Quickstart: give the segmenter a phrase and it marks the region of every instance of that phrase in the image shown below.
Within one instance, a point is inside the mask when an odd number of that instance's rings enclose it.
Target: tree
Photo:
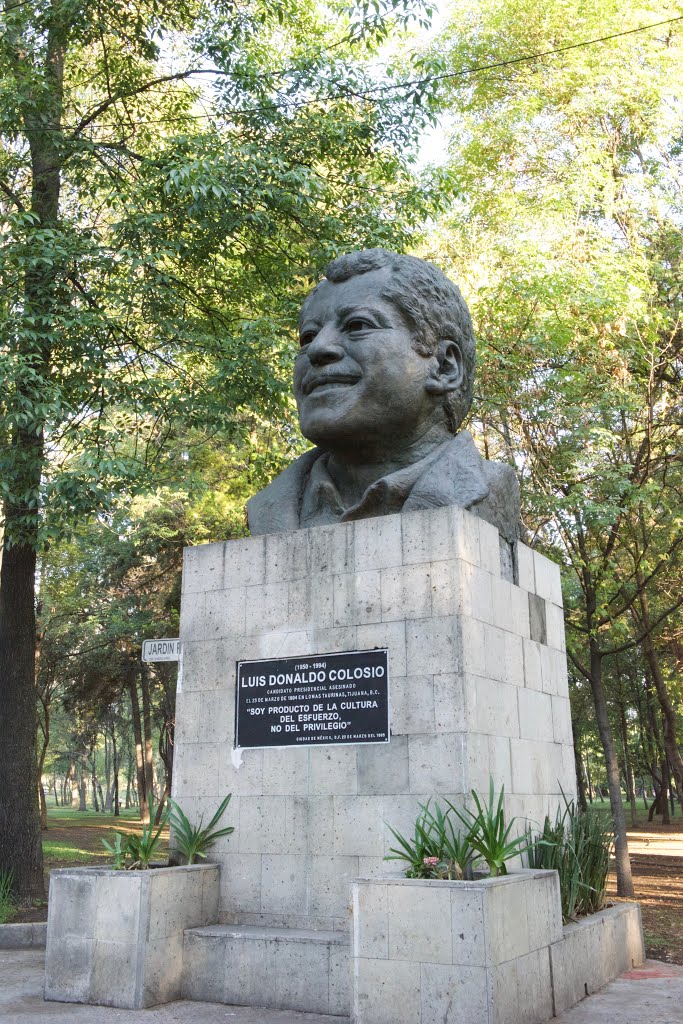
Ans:
[[[274,5],[258,0],[238,5],[229,0],[116,0],[106,5],[75,0],[5,0],[0,37],[0,170],[3,298],[0,310],[0,483],[3,505],[4,546],[0,583],[0,817],[0,868],[11,867],[21,895],[42,887],[34,750],[35,584],[37,555],[69,533],[74,523],[110,506],[113,497],[143,489],[153,473],[158,483],[177,450],[168,443],[178,422],[235,438],[235,421],[250,409],[266,419],[282,409],[292,304],[312,270],[341,247],[400,241],[421,203],[400,159],[422,114],[411,86],[382,92],[357,59],[420,5],[419,0],[360,7],[348,12],[335,0],[327,7],[303,0]]]
[[[616,744],[609,709],[605,667],[610,659],[645,642],[678,610],[680,597],[661,603],[656,616],[633,632],[631,618],[680,561],[681,399],[683,332],[680,280],[681,126],[676,97],[681,85],[681,34],[672,5],[670,25],[594,45],[580,43],[665,19],[667,10],[642,2],[625,10],[609,0],[587,7],[572,0],[469,3],[463,0],[436,50],[446,77],[443,97],[455,121],[448,172],[455,199],[432,246],[464,272],[483,352],[475,427],[486,452],[509,458],[521,470],[525,519],[531,539],[563,562],[570,659],[589,685],[606,763],[611,806],[617,834],[617,875],[620,894],[632,893]],[[576,43],[553,58],[549,52]]]

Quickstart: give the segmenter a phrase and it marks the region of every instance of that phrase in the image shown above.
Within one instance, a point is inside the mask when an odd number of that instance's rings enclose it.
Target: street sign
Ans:
[[[142,647],[142,662],[178,661],[180,656],[180,640],[176,638],[164,638],[166,639],[150,640],[144,641]]]

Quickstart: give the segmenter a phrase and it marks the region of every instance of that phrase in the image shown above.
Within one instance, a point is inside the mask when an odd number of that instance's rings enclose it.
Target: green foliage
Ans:
[[[528,839],[523,835],[510,838],[515,818],[506,827],[504,811],[504,785],[496,804],[493,779],[491,777],[488,802],[482,802],[476,792],[472,789],[472,796],[476,809],[476,814],[466,808],[459,810],[448,801],[449,807],[467,829],[469,842],[474,851],[484,860],[492,876],[507,874],[506,860],[525,852]]]
[[[169,798],[170,812],[170,820],[173,831],[173,839],[174,843],[185,858],[188,864],[194,864],[197,857],[206,858],[206,853],[218,838],[232,834],[235,828],[231,826],[215,829],[226,809],[231,798],[229,793],[222,802],[206,827],[203,827],[203,816],[201,816],[198,824],[193,826],[179,805]]]
[[[12,917],[15,907],[14,884],[14,871],[11,869],[0,872],[0,925],[5,923]]]
[[[469,834],[462,835],[458,833],[450,817],[450,810],[444,813],[437,802],[431,811],[429,800],[426,805],[420,805],[421,810],[415,822],[413,838],[406,838],[389,824],[389,829],[399,845],[392,849],[385,859],[406,861],[409,865],[405,876],[413,878],[438,878],[449,879],[470,877],[474,853]]]
[[[608,818],[597,811],[583,812],[565,798],[565,807],[558,809],[554,823],[546,816],[541,833],[536,835],[530,827],[527,831],[527,855],[529,867],[558,870],[563,918],[567,922],[579,916],[597,912],[604,907],[606,882],[609,866],[609,859],[614,837],[614,830]]]
[[[484,862],[492,876],[507,874],[506,861],[526,851],[528,840],[526,836],[510,837],[516,818],[506,828],[503,805],[504,799],[504,786],[495,807],[494,785],[491,778],[488,803],[482,802],[476,792],[472,791],[476,812],[457,808],[446,799],[447,809],[445,814],[437,803],[431,811],[429,802],[423,805],[416,820],[413,837],[407,838],[388,825],[399,845],[384,859],[403,860],[408,862],[407,876],[422,878],[470,878],[478,858]],[[451,815],[464,826],[464,831],[458,831]]]
[[[119,832],[115,832],[114,842],[110,843],[102,837],[101,841],[103,845],[112,858],[112,868],[115,870],[124,870],[126,866],[127,848],[127,843],[123,842],[129,838],[126,834]]]
[[[169,809],[165,810],[160,819],[158,825],[154,824],[155,810],[150,804],[150,822],[143,825],[141,833],[115,833],[116,839],[112,845],[101,839],[104,845],[114,858],[113,869],[118,870],[147,870],[159,848],[163,829],[167,826],[169,817]]]

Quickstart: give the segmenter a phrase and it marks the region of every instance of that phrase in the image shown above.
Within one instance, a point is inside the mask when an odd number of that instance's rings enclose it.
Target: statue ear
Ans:
[[[435,363],[431,375],[426,384],[427,393],[437,395],[442,395],[458,389],[463,383],[465,374],[462,352],[458,343],[451,339],[442,339],[438,344],[435,356]]]

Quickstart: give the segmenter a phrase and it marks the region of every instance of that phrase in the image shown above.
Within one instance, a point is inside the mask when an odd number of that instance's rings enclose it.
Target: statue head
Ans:
[[[438,268],[420,259],[373,248],[341,256],[328,265],[323,279],[305,300],[299,320],[301,349],[295,370],[294,383],[303,434],[323,447],[334,447],[337,431],[342,441],[353,442],[371,437],[375,431],[384,431],[399,442],[404,426],[406,437],[440,425],[447,432],[456,433],[471,404],[475,357],[475,341],[469,312],[460,291]]]

